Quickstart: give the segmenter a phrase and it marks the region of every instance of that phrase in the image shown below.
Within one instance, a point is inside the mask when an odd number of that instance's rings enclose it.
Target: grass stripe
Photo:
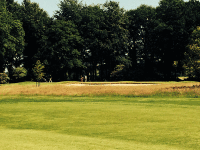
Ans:
[[[199,105],[192,103],[200,101],[199,99],[190,99],[186,98],[182,99],[178,98],[165,98],[161,99],[145,98],[108,97],[51,97],[32,97],[32,101],[28,102],[31,97],[21,97],[18,99],[13,98],[5,102],[0,103],[0,118],[2,133],[12,132],[10,134],[15,134],[15,131],[25,133],[21,136],[26,136],[30,131],[30,137],[35,141],[42,136],[38,133],[38,136],[31,135],[34,130],[48,136],[41,139],[41,143],[46,143],[44,148],[48,149],[50,144],[50,148],[60,144],[59,142],[62,138],[68,140],[68,139],[78,140],[80,144],[80,147],[74,147],[69,144],[69,148],[86,149],[88,144],[90,149],[132,149],[134,146],[139,149],[191,149],[195,150],[200,148],[200,120],[199,118],[200,114]],[[7,142],[10,137],[4,140],[2,136],[0,143],[4,143],[6,148]],[[23,150],[23,145],[27,146],[28,141],[21,140]],[[185,100],[185,104],[180,104],[178,103]],[[46,141],[47,137],[52,138],[50,141]],[[55,139],[60,136],[58,143]],[[119,142],[122,146],[116,147]],[[36,149],[42,145],[36,145]],[[11,142],[11,146],[16,144]],[[68,145],[62,145],[64,148]],[[5,96],[1,101],[6,99]],[[12,137],[11,140],[16,141]],[[19,101],[16,103],[13,101]],[[125,147],[129,145],[131,147]]]
[[[155,145],[136,142],[132,141],[128,141],[111,139],[105,139],[92,137],[82,136],[78,136],[63,134],[58,134],[60,133],[42,131],[32,130],[20,130],[4,129],[0,129],[1,134],[0,135],[1,148],[4,150],[36,150],[34,149],[41,150],[94,150],[112,150],[116,149],[125,150],[129,150],[133,149],[138,150],[164,150],[184,150],[177,147],[170,146],[166,145]]]

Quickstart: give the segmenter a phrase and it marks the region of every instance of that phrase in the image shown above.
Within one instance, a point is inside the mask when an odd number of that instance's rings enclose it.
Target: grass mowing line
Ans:
[[[0,135],[1,147],[5,150],[12,150],[10,149],[19,150],[36,150],[34,149],[41,150],[64,150],[68,149],[73,150],[88,150],[90,149],[109,150],[119,149],[124,150],[132,149],[139,150],[153,150],[151,149],[158,150],[185,150],[183,149],[178,149],[180,148],[164,145],[156,145],[141,143],[136,142],[132,141],[117,140],[111,139],[104,139],[92,137],[76,136],[64,134],[58,134],[60,133],[42,131],[32,130],[20,130],[4,129],[0,129],[1,134]]]
[[[199,109],[199,105],[190,105],[189,101],[199,101],[199,99],[174,99],[166,98],[162,99],[146,98],[139,98],[107,97],[94,98],[90,97],[69,97],[69,99],[63,97],[67,100],[71,99],[72,101],[62,101],[62,97],[60,97],[54,97],[63,102],[53,102],[47,97],[33,97],[30,103],[26,101],[31,97],[26,97],[24,101],[19,99],[12,99],[5,103],[1,103],[0,108],[0,116],[1,126],[9,130],[16,129],[10,132],[14,132],[18,130],[26,131],[28,132],[21,136],[27,136],[29,129],[31,133],[34,130],[40,131],[48,137],[41,139],[41,143],[47,143],[46,145],[50,144],[50,148],[59,145],[60,143],[56,141],[57,137],[61,133],[63,137],[59,138],[61,140],[62,138],[67,140],[70,135],[74,141],[79,141],[80,145],[77,149],[89,145],[91,145],[90,149],[123,149],[124,146],[129,145],[139,150],[148,149],[176,149],[180,150],[189,149],[198,150],[200,147],[199,141],[200,137],[200,121],[199,117],[200,113]],[[183,105],[176,104],[176,102],[180,102],[181,100],[189,102]],[[53,138],[50,143],[44,139]],[[30,135],[30,138],[37,141],[33,135]],[[116,147],[117,145],[121,140],[121,147]],[[22,145],[26,145],[26,141],[21,141]],[[108,142],[107,146],[103,145]],[[19,103],[11,103],[15,101]],[[126,149],[134,149],[128,147]],[[2,142],[6,143],[7,140]],[[47,135],[51,133],[53,135]],[[84,139],[88,139],[85,142]],[[40,147],[40,144],[36,149]],[[49,99],[50,102],[46,101]]]
[[[28,96],[22,95],[18,95],[20,96],[15,95],[13,96],[1,96],[0,99],[0,103],[10,103],[29,102],[95,102],[95,103],[99,102],[112,103],[112,104],[121,102],[124,103],[128,103],[132,104],[133,103],[138,104],[136,103],[143,104],[141,103],[148,104],[172,104],[179,105],[196,106],[200,106],[200,100],[199,98],[173,97],[141,97],[121,96],[36,96],[26,95]]]

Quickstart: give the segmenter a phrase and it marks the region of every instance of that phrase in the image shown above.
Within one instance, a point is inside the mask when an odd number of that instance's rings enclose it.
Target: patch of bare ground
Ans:
[[[36,85],[16,85],[14,86],[10,85],[0,86],[0,95],[15,95],[19,94],[28,95],[61,95],[65,96],[70,95],[119,95],[134,95],[136,96],[149,95],[153,94],[157,92],[172,92],[177,91],[181,93],[193,91],[192,92],[198,93],[200,96],[200,82],[196,82],[194,83],[181,83],[159,84],[111,84],[95,85],[75,84],[77,85],[71,84],[41,84],[40,88],[35,86]]]

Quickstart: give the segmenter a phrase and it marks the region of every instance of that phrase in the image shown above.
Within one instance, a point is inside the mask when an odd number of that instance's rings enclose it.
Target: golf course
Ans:
[[[0,87],[0,143],[2,150],[116,150],[200,150],[200,82],[191,82],[187,81],[175,82],[139,82],[125,81],[123,82],[68,82],[46,83],[41,83],[39,87],[36,87],[35,82],[27,82],[7,84],[2,84]]]

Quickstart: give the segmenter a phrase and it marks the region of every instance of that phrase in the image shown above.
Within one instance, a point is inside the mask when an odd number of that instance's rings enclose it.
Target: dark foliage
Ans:
[[[45,66],[44,72],[47,79],[51,77],[54,81],[67,80],[80,80],[81,76],[87,75],[88,81],[101,80],[178,80],[178,76],[183,75],[185,59],[184,55],[187,50],[187,46],[191,40],[191,34],[200,24],[200,2],[195,0],[191,0],[187,3],[182,0],[161,0],[158,7],[154,8],[146,5],[142,5],[136,9],[127,11],[119,7],[119,3],[112,1],[108,1],[103,4],[88,6],[83,4],[77,0],[65,0],[60,2],[59,9],[51,19],[46,12],[40,8],[37,3],[33,3],[29,0],[24,0],[21,5],[11,0],[1,1],[0,13],[0,38],[2,39],[0,45],[0,73],[7,67],[9,72],[9,78],[13,78],[12,71],[14,67],[19,67],[22,63],[27,71],[26,81],[34,78],[32,70],[36,61],[40,60]],[[5,25],[9,25],[13,30],[8,30]]]

